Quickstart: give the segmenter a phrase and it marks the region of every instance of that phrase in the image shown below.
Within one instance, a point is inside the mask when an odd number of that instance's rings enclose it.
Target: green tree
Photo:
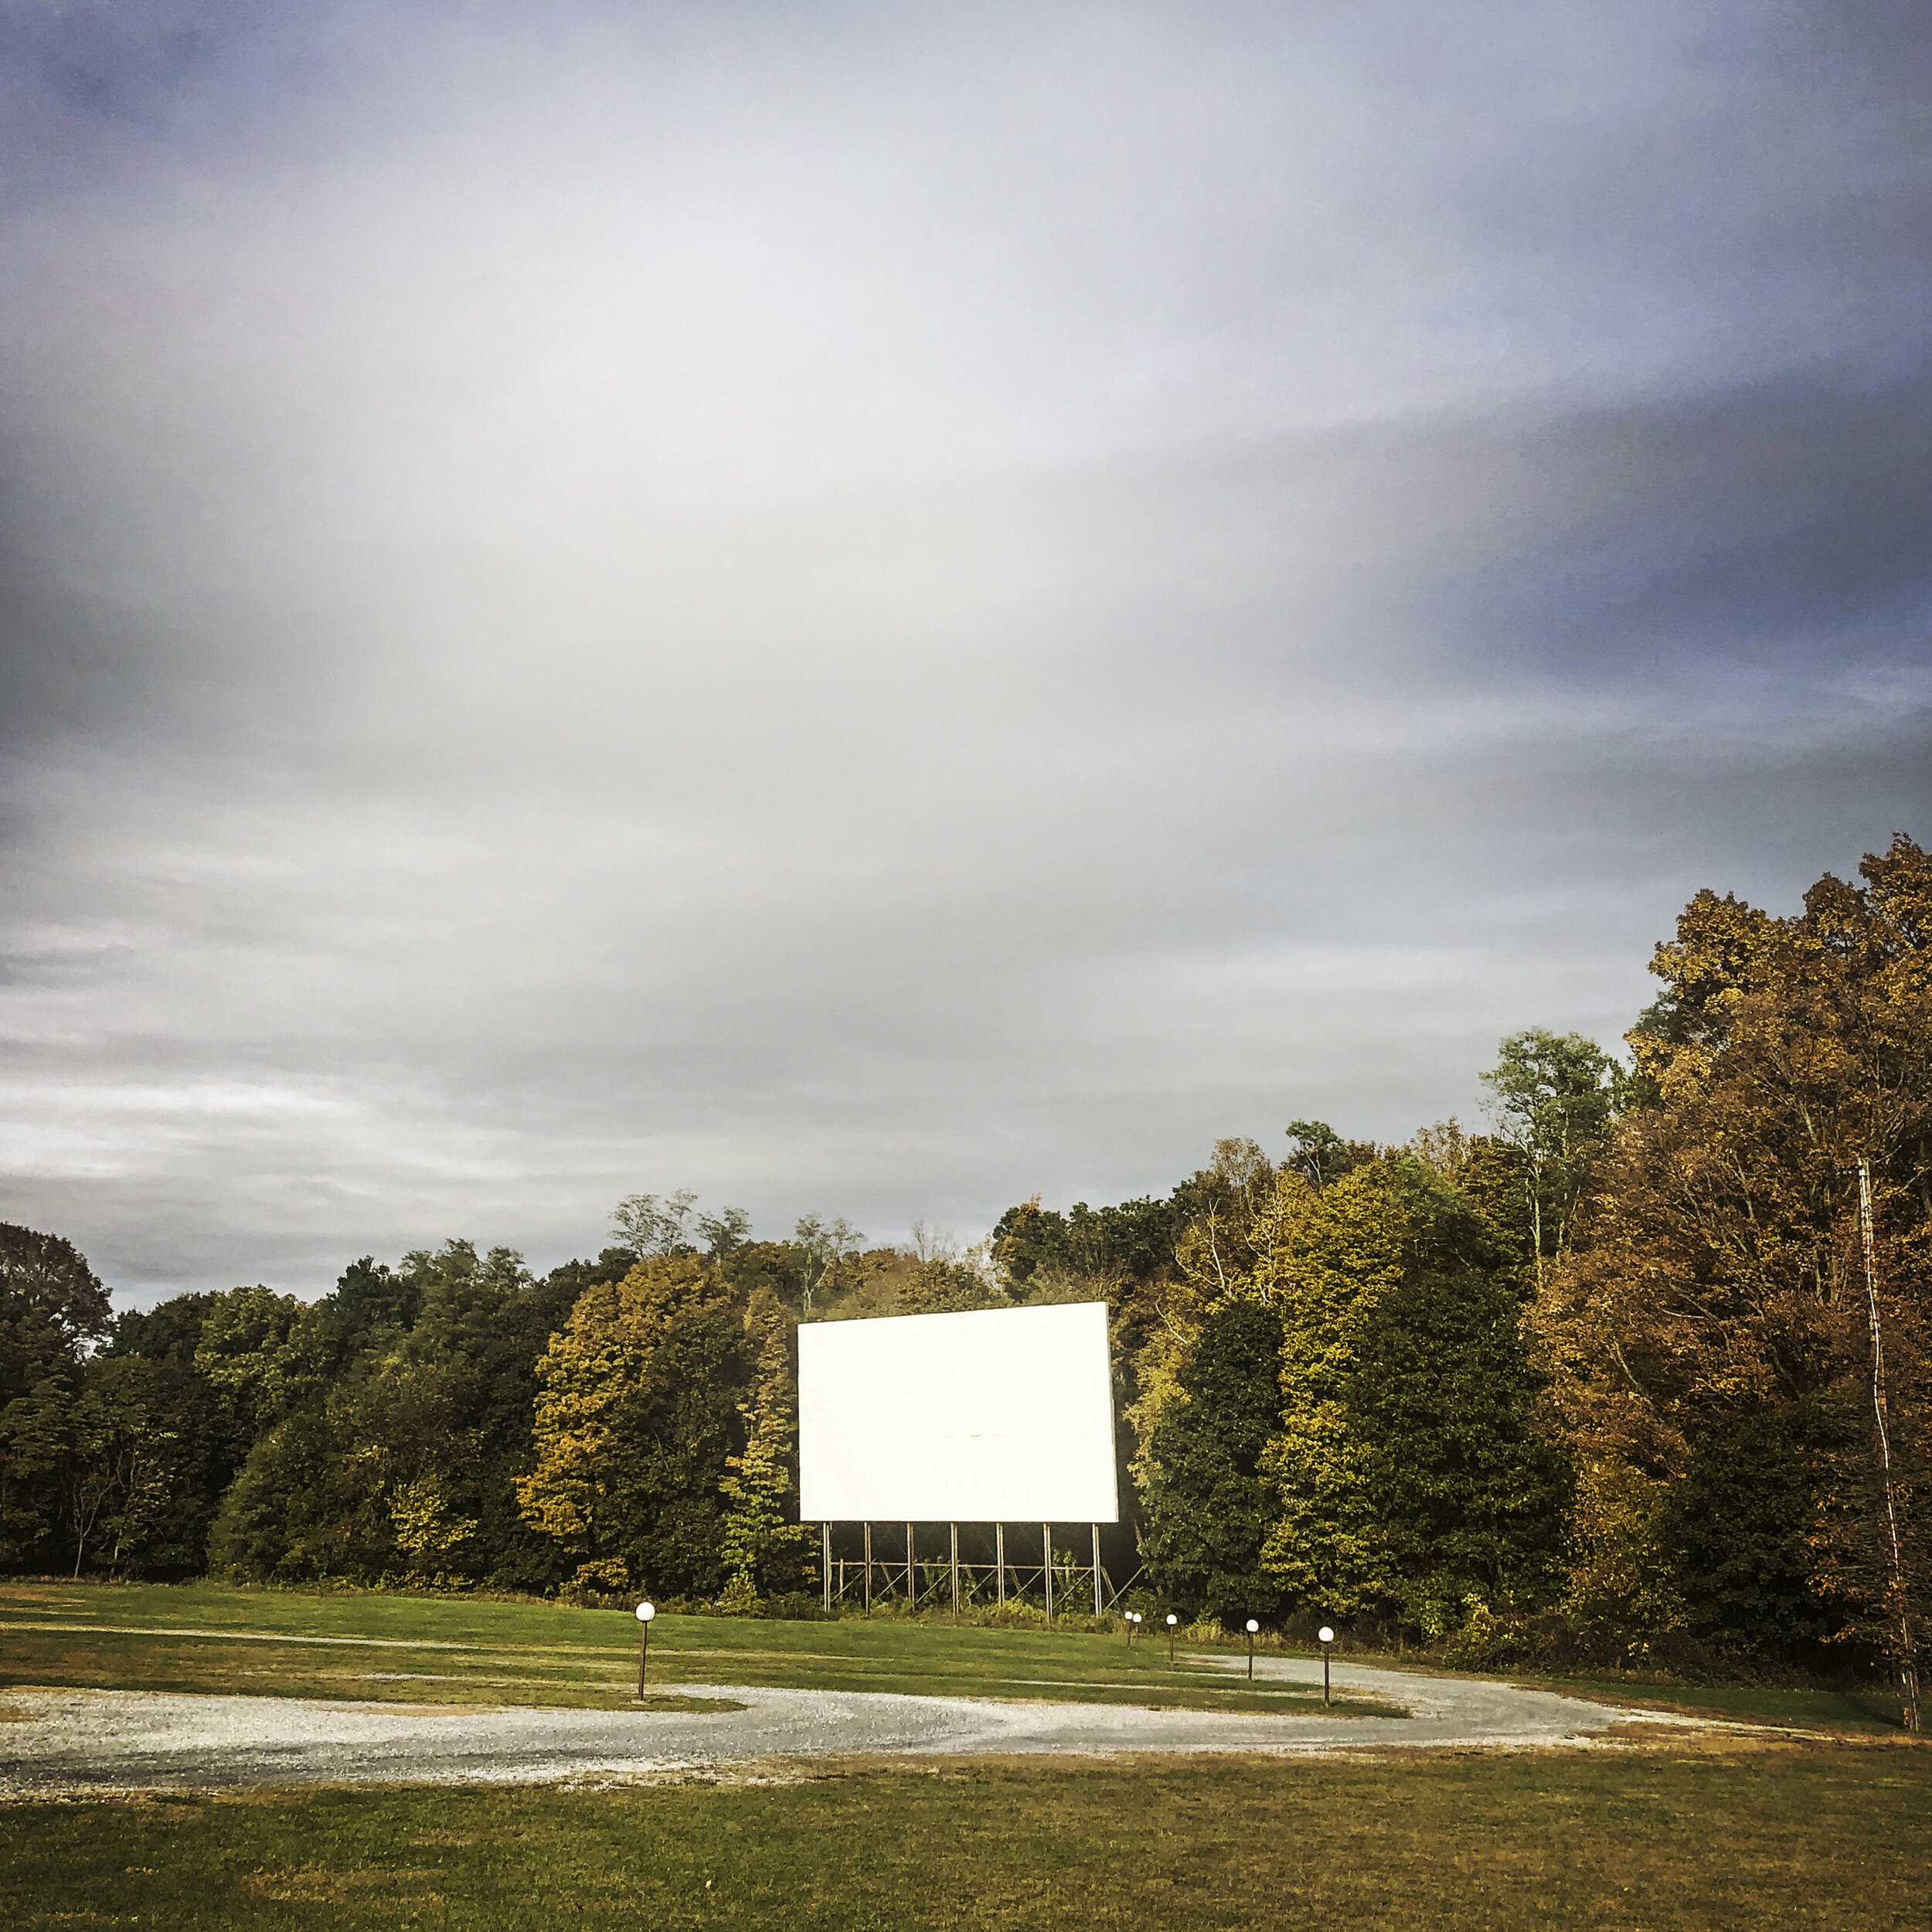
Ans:
[[[1366,1335],[1379,1301],[1400,1287],[1427,1209],[1438,1198],[1420,1184],[1420,1167],[1383,1161],[1352,1170],[1318,1191],[1298,1174],[1282,1177],[1283,1216],[1265,1277],[1284,1332],[1281,1359],[1281,1428],[1263,1465],[1277,1497],[1277,1512],[1262,1556],[1268,1574],[1291,1602],[1342,1616],[1381,1607],[1392,1597],[1395,1579],[1370,1483],[1372,1451],[1352,1410]]]
[[[745,1437],[743,1453],[726,1457],[726,1474],[719,1486],[726,1504],[720,1547],[726,1577],[722,1601],[729,1610],[752,1609],[761,1598],[799,1588],[805,1578],[806,1530],[797,1522],[794,1454],[797,1433],[798,1393],[793,1365],[796,1326],[769,1291],[760,1291],[746,1311],[746,1342],[755,1364],[750,1398],[738,1406]]]
[[[697,1230],[706,1243],[707,1255],[715,1261],[721,1261],[750,1244],[752,1225],[749,1214],[744,1209],[726,1206],[716,1216],[699,1216],[696,1223]]]
[[[866,1237],[841,1216],[828,1223],[815,1213],[801,1217],[795,1226],[795,1253],[798,1257],[801,1310],[808,1318],[813,1311],[815,1301],[836,1278],[841,1264],[859,1252]]]
[[[141,1522],[139,1534],[123,1536],[114,1558],[117,1567],[131,1574],[175,1580],[200,1574],[207,1566],[209,1538],[220,1502],[253,1444],[256,1420],[241,1378],[222,1384],[210,1380],[196,1364],[206,1317],[223,1302],[216,1294],[202,1292],[175,1297],[147,1311],[127,1311],[117,1318],[111,1336],[90,1366],[90,1376],[121,1363],[139,1379],[152,1425],[165,1440],[165,1504]]]
[[[1145,1197],[1098,1208],[1078,1201],[1064,1214],[1042,1207],[1038,1196],[1005,1210],[995,1223],[991,1239],[991,1255],[998,1270],[1018,1291],[1025,1291],[1036,1275],[1078,1277],[1090,1280],[1150,1281],[1173,1269],[1175,1241],[1187,1223],[1189,1210],[1184,1185],[1170,1198]]]
[[[400,1568],[386,1510],[359,1431],[359,1390],[340,1383],[276,1421],[257,1441],[224,1498],[209,1539],[211,1568],[236,1580],[294,1583],[336,1578],[375,1584]]]
[[[232,1378],[250,1386],[263,1379],[250,1365],[277,1356],[327,1364],[327,1372],[263,1407],[264,1427],[224,1504],[213,1540],[218,1565],[238,1577],[290,1580],[323,1576],[531,1589],[554,1584],[563,1573],[557,1549],[523,1519],[514,1485],[535,1463],[532,1423],[536,1362],[596,1269],[574,1263],[538,1283],[514,1251],[455,1240],[406,1255],[394,1270],[363,1257],[345,1271],[332,1294],[298,1315],[277,1343],[281,1310],[257,1307],[261,1346],[236,1355]]]
[[[340,1364],[330,1361],[307,1306],[293,1294],[277,1294],[263,1285],[240,1287],[214,1295],[202,1319],[193,1366],[228,1400],[253,1437],[321,1389],[330,1370]]]
[[[1366,1451],[1362,1464],[1368,1502],[1382,1527],[1389,1573],[1388,1600],[1403,1624],[1433,1638],[1457,1628],[1475,1607],[1537,1606],[1557,1594],[1570,1485],[1567,1459],[1538,1423],[1537,1398],[1514,1280],[1477,1230],[1454,1230],[1448,1216],[1427,1232],[1430,1244],[1379,1301],[1366,1321],[1344,1408]]]
[[[698,1196],[689,1189],[679,1189],[665,1198],[644,1192],[628,1196],[613,1210],[614,1235],[617,1244],[637,1261],[689,1251],[689,1228]]]
[[[1217,1140],[1211,1162],[1176,1189],[1174,1200],[1184,1219],[1175,1246],[1175,1270],[1209,1303],[1230,1294],[1250,1274],[1267,1239],[1266,1213],[1277,1195],[1276,1172],[1257,1144],[1245,1136]]]
[[[903,1272],[897,1285],[897,1311],[906,1314],[956,1312],[1009,1307],[1013,1304],[1005,1286],[991,1264],[983,1244],[966,1255],[934,1252],[923,1259],[903,1257]]]
[[[152,1362],[192,1363],[207,1315],[216,1304],[216,1295],[204,1291],[175,1296],[147,1310],[122,1311],[113,1321],[111,1334],[99,1351],[102,1355],[134,1357]]]
[[[526,1518],[594,1578],[632,1582],[664,1597],[713,1597],[724,1584],[721,1484],[729,1456],[743,1453],[743,1423],[738,1409],[752,1379],[742,1312],[719,1270],[694,1257],[671,1256],[639,1264],[619,1284],[586,1289],[538,1364],[535,1468],[516,1486]]]
[[[475,1580],[477,1463],[475,1434],[467,1427],[469,1389],[460,1366],[371,1357],[277,1423],[257,1444],[225,1501],[210,1542],[218,1566],[236,1578],[284,1583],[337,1577],[365,1583],[467,1583]]]
[[[9,1405],[0,1421],[20,1455],[48,1484],[52,1501],[50,1531],[77,1577],[92,1557],[118,1570],[126,1553],[145,1540],[170,1502],[172,1434],[150,1409],[143,1364],[117,1361],[91,1364],[80,1378],[50,1376]]]
[[[477,1258],[469,1243],[453,1242],[437,1257],[420,1250],[409,1255],[397,1271],[366,1256],[351,1264],[341,1276],[334,1291],[313,1306],[307,1318],[310,1342],[331,1373],[338,1372],[362,1353],[389,1345],[413,1328],[420,1311],[425,1283],[454,1270],[465,1274],[474,1272]]]
[[[0,1392],[9,1398],[31,1385],[50,1366],[77,1362],[83,1344],[107,1332],[112,1318],[109,1295],[82,1255],[68,1240],[12,1224],[0,1223]]]
[[[1474,1604],[1504,1594],[1532,1595],[1550,1565],[1560,1533],[1564,1468],[1535,1425],[1539,1387],[1526,1357],[1512,1273],[1487,1223],[1464,1197],[1414,1157],[1397,1153],[1352,1169],[1317,1192],[1298,1175],[1287,1175],[1266,1281],[1282,1318],[1281,1427],[1263,1460],[1278,1502],[1262,1564],[1290,1601],[1338,1616],[1371,1613],[1438,1634]]]
[[[561,1580],[559,1552],[523,1517],[515,1484],[536,1464],[533,1420],[537,1362],[588,1281],[621,1278],[624,1268],[573,1263],[536,1281],[512,1251],[497,1247],[479,1259],[468,1243],[451,1242],[417,1270],[421,1307],[410,1332],[393,1352],[396,1365],[437,1368],[447,1376],[453,1403],[451,1442],[463,1444],[460,1464],[422,1472],[447,1502],[454,1520],[474,1518],[474,1535],[462,1546],[461,1562],[444,1561],[445,1571],[467,1570],[479,1580],[501,1588],[539,1589]]]
[[[1142,1549],[1151,1578],[1164,1597],[1192,1611],[1204,1611],[1232,1628],[1250,1615],[1271,1616],[1280,1606],[1281,1585],[1261,1573],[1260,1556],[1276,1509],[1270,1487],[1260,1472],[1263,1454],[1279,1428],[1281,1321],[1271,1308],[1257,1301],[1237,1298],[1209,1313],[1177,1377],[1179,1400],[1168,1406],[1151,1434]]]
[[[1564,1250],[1592,1158],[1601,1145],[1614,1115],[1619,1069],[1595,1043],[1578,1033],[1560,1034],[1534,1027],[1505,1039],[1499,1045],[1498,1064],[1479,1077],[1490,1090],[1502,1134],[1522,1155],[1534,1270],[1540,1283],[1546,1258]]]
[[[1148,1274],[1125,1284],[1113,1278],[1103,1282],[1122,1374],[1120,1395],[1137,1447],[1129,1467],[1137,1493],[1144,1495],[1157,1475],[1154,1440],[1169,1410],[1187,1399],[1180,1379],[1209,1312],[1231,1298],[1263,1294],[1256,1271],[1258,1259],[1271,1246],[1284,1196],[1307,1190],[1307,1183],[1291,1168],[1278,1174],[1251,1138],[1226,1138],[1216,1142],[1212,1159],[1173,1190],[1167,1225],[1173,1232],[1166,1260]]]
[[[19,1569],[61,1532],[68,1514],[63,1505],[63,1432],[83,1386],[84,1352],[89,1342],[107,1332],[112,1315],[107,1293],[78,1250],[64,1238],[0,1223],[0,1568]]]
[[[1067,1254],[1074,1268],[1091,1277],[1145,1281],[1172,1267],[1175,1242],[1184,1219],[1174,1199],[1141,1198],[1094,1209],[1083,1202],[1075,1202],[1066,1219]]]
[[[1056,1211],[1042,1208],[1038,1195],[1003,1212],[992,1230],[992,1253],[998,1266],[1008,1279],[1022,1287],[1038,1272],[1066,1265],[1070,1259],[1066,1217]]]
[[[1699,1432],[1688,1446],[1682,1477],[1656,1500],[1658,1550],[1671,1585],[1667,1627],[1680,1628],[1720,1653],[1820,1655],[1840,1621],[1815,1587],[1812,1536],[1816,1526],[1818,1475],[1855,1455],[1862,1444],[1842,1406],[1810,1397],[1758,1407],[1739,1417],[1733,1427]]]
[[[1288,1163],[1318,1190],[1376,1156],[1373,1143],[1347,1141],[1325,1121],[1312,1120],[1291,1121],[1285,1131],[1293,1145]]]

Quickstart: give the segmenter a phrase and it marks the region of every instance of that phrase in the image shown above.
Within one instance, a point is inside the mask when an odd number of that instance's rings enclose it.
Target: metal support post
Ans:
[[[1003,1522],[995,1525],[996,1603],[1002,1607],[1005,1599],[1005,1570]]]
[[[863,1535],[864,1556],[864,1577],[862,1600],[864,1610],[869,1615],[871,1601],[872,1558],[871,1525],[869,1521],[864,1525]]]
[[[821,1573],[824,1595],[824,1607],[829,1613],[832,1603],[832,1560],[831,1556],[831,1526],[828,1521],[821,1524]]]
[[[1103,1614],[1099,1528],[1097,1524],[1090,1525],[1092,1536],[1093,1576],[1094,1614],[1097,1619]]]
[[[953,1617],[956,1622],[958,1617],[960,1604],[959,1548],[957,1526],[956,1522],[950,1525],[951,1580]]]
[[[914,1529],[910,1522],[906,1525],[906,1543],[907,1583],[907,1598],[909,1607],[917,1607],[918,1594],[915,1564]]]
[[[1043,1525],[1043,1570],[1046,1619],[1050,1622],[1053,1616],[1051,1535],[1050,1523]]]

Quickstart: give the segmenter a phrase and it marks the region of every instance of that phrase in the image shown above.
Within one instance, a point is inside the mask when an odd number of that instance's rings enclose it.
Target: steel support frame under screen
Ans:
[[[1090,1525],[1090,1563],[1080,1564],[1055,1555],[1051,1524],[1041,1524],[1041,1564],[1015,1565],[1009,1560],[1003,1522],[992,1524],[994,1560],[990,1564],[961,1560],[960,1525],[948,1522],[945,1555],[921,1556],[918,1549],[918,1525],[906,1522],[904,1561],[888,1563],[875,1558],[870,1522],[861,1525],[862,1556],[858,1563],[833,1556],[833,1520],[821,1522],[821,1601],[828,1611],[851,1596],[869,1613],[876,1590],[916,1609],[944,1593],[954,1616],[989,1583],[988,1595],[996,1606],[1037,1591],[1049,1620],[1065,1609],[1070,1593],[1083,1583],[1091,1583],[1093,1614],[1101,1617],[1121,1594],[1101,1563],[1099,1523]]]

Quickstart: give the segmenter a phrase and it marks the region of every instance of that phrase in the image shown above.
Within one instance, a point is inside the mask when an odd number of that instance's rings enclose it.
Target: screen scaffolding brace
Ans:
[[[950,1522],[945,1570],[953,1614],[977,1594],[981,1580],[990,1569],[994,1601],[1002,1606],[1008,1599],[1009,1577],[1015,1601],[1024,1600],[1029,1571],[1008,1563],[1003,1522],[994,1524],[995,1561],[991,1566],[961,1561],[959,1525]],[[1056,1583],[1060,1583],[1063,1608],[1065,1593],[1082,1578],[1090,1580],[1094,1616],[1104,1615],[1110,1598],[1108,1578],[1101,1563],[1099,1524],[1090,1524],[1091,1566],[1056,1561],[1050,1523],[1043,1523],[1039,1584],[1048,1619],[1056,1614]],[[937,1588],[930,1573],[940,1567],[937,1562],[920,1563],[917,1549],[917,1525],[907,1522],[904,1566],[877,1563],[882,1592],[900,1594],[907,1606],[915,1607]],[[821,1602],[828,1612],[846,1597],[848,1563],[833,1556],[833,1522],[821,1522]],[[862,1525],[862,1556],[859,1594],[862,1607],[869,1613],[872,1600],[875,1563],[870,1522]]]

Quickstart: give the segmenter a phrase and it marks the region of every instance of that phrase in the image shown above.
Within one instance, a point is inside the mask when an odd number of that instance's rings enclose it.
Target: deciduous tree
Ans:
[[[1932,1253],[1932,861],[1908,839],[1862,865],[1862,886],[1821,879],[1797,917],[1779,918],[1706,892],[1694,899],[1655,961],[1665,995],[1629,1039],[1654,1102],[1627,1114],[1600,1167],[1580,1251],[1550,1275],[1536,1311],[1539,1335],[1586,1470],[1585,1499],[1624,1497],[1638,1514],[1620,1526],[1600,1511],[1599,1544],[1667,1549],[1685,1617],[1738,1645],[1762,1645],[1821,1628],[1882,1646],[1908,1679],[1925,1590],[1928,1449],[1927,1281]],[[1873,1406],[1872,1306],[1886,1346],[1893,1462],[1889,1511],[1902,1530],[1894,1562]],[[1874,1177],[1876,1294],[1866,1289],[1856,1213],[1860,1161]],[[1747,1442],[1770,1461],[1754,1485],[1735,1458]],[[1597,1593],[1600,1611],[1635,1622],[1644,1607]]]
[[[1520,1154],[1533,1268],[1539,1282],[1547,1257],[1563,1252],[1594,1156],[1608,1131],[1615,1105],[1618,1069],[1608,1056],[1584,1036],[1532,1027],[1502,1041],[1497,1064],[1479,1077],[1490,1090],[1502,1135]]]
[[[796,1519],[795,1449],[798,1397],[793,1366],[795,1325],[769,1291],[760,1291],[745,1311],[747,1350],[753,1358],[753,1383],[748,1399],[738,1406],[745,1438],[742,1453],[726,1457],[726,1472],[719,1486],[725,1505],[720,1549],[726,1578],[722,1600],[727,1608],[748,1611],[764,1598],[799,1588],[805,1579],[806,1533]]]
[[[535,1468],[516,1485],[526,1517],[581,1566],[621,1564],[630,1581],[666,1596],[715,1597],[724,1582],[720,1485],[728,1456],[742,1452],[743,1424],[738,1408],[750,1376],[742,1312],[717,1270],[696,1259],[672,1256],[640,1264],[620,1283],[587,1289],[538,1364]]]

